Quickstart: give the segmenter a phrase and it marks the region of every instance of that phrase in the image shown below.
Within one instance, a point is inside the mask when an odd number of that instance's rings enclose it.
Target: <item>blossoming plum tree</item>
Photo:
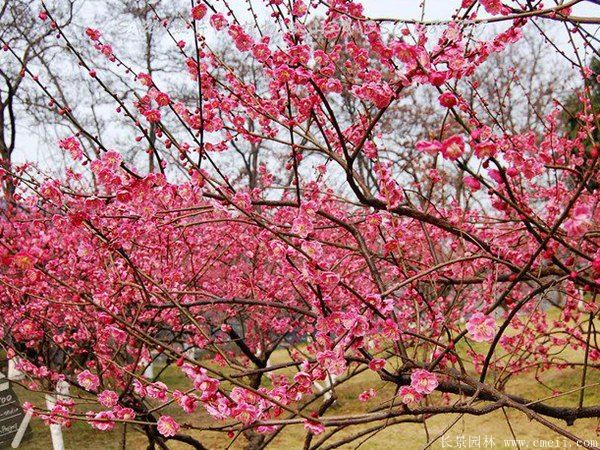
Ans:
[[[472,79],[489,58],[518,44],[524,28],[545,21],[565,22],[585,52],[595,50],[584,24],[592,20],[573,15],[574,0],[553,7],[539,3],[463,0],[452,20],[433,24],[365,16],[361,4],[350,0],[304,1],[264,0],[273,26],[247,25],[237,17],[234,2],[197,1],[181,13],[185,37],[155,9],[152,19],[164,25],[181,56],[180,67],[196,95],[180,99],[175,86],[142,72],[116,54],[99,29],[89,27],[83,36],[68,34],[55,24],[52,11],[42,4],[40,22],[114,102],[115,111],[138,130],[130,146],[141,146],[158,161],[157,171],[146,173],[79,124],[69,105],[61,103],[43,80],[25,66],[24,72],[48,98],[53,108],[76,132],[56,144],[72,161],[62,176],[49,176],[32,163],[3,169],[2,176],[17,187],[13,203],[5,206],[0,229],[2,346],[27,377],[23,384],[32,391],[53,392],[59,382],[76,387],[49,410],[35,403],[25,406],[49,424],[68,425],[77,419],[103,431],[128,422],[146,434],[150,447],[166,448],[172,439],[205,449],[197,430],[224,433],[224,439],[246,439],[248,448],[266,448],[290,427],[305,427],[304,448],[334,448],[403,422],[425,422],[434,414],[484,415],[511,408],[568,439],[581,439],[566,427],[582,419],[593,435],[600,413],[600,405],[587,402],[600,360],[597,293],[600,287],[599,192],[589,182],[598,182],[597,114],[590,101],[589,80],[597,75],[583,64],[585,54],[571,60],[581,78],[579,111],[565,111],[559,97],[539,119],[537,129],[511,133],[482,97],[463,95],[467,88],[478,91]],[[427,138],[406,149],[420,164],[409,178],[394,158],[386,128],[403,119],[396,108],[409,88],[435,92],[436,107],[446,116]],[[559,370],[579,376],[576,389],[531,399],[511,390],[509,380],[526,376],[538,381]],[[261,144],[256,178],[249,187],[230,173],[238,147]],[[120,95],[105,80],[110,75],[83,56],[87,45],[135,83],[132,100]],[[244,78],[211,45],[210,35],[232,44],[230,50],[251,59],[260,70]],[[332,409],[340,392],[357,379],[366,387],[356,408],[342,414]],[[574,134],[563,127],[565,113],[578,124]],[[155,359],[162,369],[149,378],[143,374]]]

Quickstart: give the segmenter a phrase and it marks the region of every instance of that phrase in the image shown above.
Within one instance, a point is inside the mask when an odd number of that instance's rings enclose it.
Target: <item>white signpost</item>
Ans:
[[[51,410],[53,409],[57,401],[65,399],[69,392],[69,384],[64,381],[58,381],[56,388],[56,394],[54,395],[46,394],[46,404],[48,409]],[[65,450],[61,424],[57,424],[51,424],[50,428],[53,450]]]

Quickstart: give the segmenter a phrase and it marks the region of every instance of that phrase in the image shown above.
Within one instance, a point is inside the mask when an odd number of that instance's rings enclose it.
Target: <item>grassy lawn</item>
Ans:
[[[514,444],[505,443],[504,439],[513,439],[508,423],[509,422],[517,439],[528,441],[529,448],[544,446],[548,448],[577,448],[575,443],[565,442],[563,438],[537,423],[529,420],[521,413],[513,410],[506,410],[506,418],[501,410],[486,416],[439,416],[428,419],[425,424],[397,424],[372,435],[360,448],[365,449],[421,449],[428,442],[427,437],[433,438],[452,425],[444,445],[441,439],[434,443],[431,448],[450,448],[447,443],[458,449],[464,435],[465,448],[517,448]],[[338,392],[339,402],[328,414],[337,415],[358,412],[365,412],[378,401],[390,398],[393,393],[388,385],[385,389],[373,372],[367,371],[344,384]],[[552,395],[551,389],[564,392],[579,387],[581,373],[577,368],[542,374],[542,379],[546,387],[535,381],[532,375],[517,377],[507,386],[507,391],[533,399],[540,399]],[[63,431],[67,450],[74,449],[122,449],[123,429],[120,425],[111,432],[99,432],[82,423],[74,423],[71,428]],[[281,433],[271,447],[277,449],[296,449],[303,447],[304,431],[302,426],[291,426]],[[52,448],[49,431],[41,421],[34,419],[32,423],[34,436],[20,447],[27,450],[44,450]],[[231,442],[223,433],[189,431],[209,449],[222,449]],[[584,439],[600,440],[595,431],[599,420],[578,420],[569,428],[570,432]],[[193,417],[187,417],[178,407],[168,407],[165,412],[172,415],[180,421],[198,425],[212,423],[201,407]],[[145,449],[146,438],[129,426],[126,438],[126,449]],[[186,387],[188,383],[174,369],[168,368],[161,377],[169,386]],[[585,405],[600,404],[600,387],[596,386],[586,389]],[[370,402],[361,403],[356,400],[358,394],[368,387],[375,387],[378,391],[378,396]],[[15,386],[21,401],[29,400],[42,405],[43,399],[40,395],[28,392]],[[574,392],[554,402],[576,406],[579,393]],[[600,370],[588,370],[588,384],[600,383]],[[331,441],[335,441],[361,429],[359,426],[336,434]],[[176,443],[168,443],[171,449],[190,449],[187,445]],[[230,448],[242,449],[245,441],[242,437]],[[280,352],[275,357],[274,363],[285,360],[285,352]],[[359,441],[341,448],[356,448]],[[494,445],[489,446],[491,438]]]

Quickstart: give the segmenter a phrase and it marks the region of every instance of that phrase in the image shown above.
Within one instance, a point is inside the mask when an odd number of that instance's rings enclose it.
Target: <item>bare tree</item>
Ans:
[[[57,48],[56,44],[45,39],[53,32],[48,27],[38,27],[38,21],[44,19],[43,13],[38,13],[31,2],[24,0],[4,0],[0,10],[0,41],[3,47],[4,55],[0,57],[0,151],[1,165],[5,170],[10,168],[12,158],[17,142],[17,130],[25,114],[23,98],[26,94],[21,95],[21,89],[25,76],[25,68],[41,62],[43,57],[48,57]],[[75,0],[68,0],[56,5],[57,13],[57,18],[61,27],[66,27],[72,20]],[[10,201],[14,193],[14,185],[9,177],[4,177],[3,187],[5,198]]]

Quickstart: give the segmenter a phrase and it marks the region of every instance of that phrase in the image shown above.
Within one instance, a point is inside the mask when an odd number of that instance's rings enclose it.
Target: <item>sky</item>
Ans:
[[[424,20],[442,20],[451,18],[462,1],[463,0],[363,0],[362,2],[365,9],[365,15],[369,17],[379,18],[383,17],[387,18],[420,19],[422,11],[422,2],[425,2],[425,9]],[[583,0],[574,6],[572,14],[576,16],[591,17],[600,17],[600,5],[591,0]],[[571,51],[568,41],[568,36],[564,28],[557,22],[553,22],[557,33],[555,42],[561,47],[565,46],[567,51]],[[588,30],[600,37],[600,27],[596,25],[586,25]],[[565,3],[569,0],[546,0],[543,3],[550,7],[558,2]],[[481,12],[480,16],[485,16]]]
[[[365,11],[367,16],[378,17],[411,18],[420,18],[421,12],[421,1],[417,0],[364,0]],[[431,19],[442,19],[450,17],[455,10],[456,6],[459,2],[451,0],[430,0],[425,3],[426,18]]]
[[[421,17],[422,1],[425,1],[425,20],[441,20],[450,18],[462,0],[362,0],[366,15],[370,17],[382,17],[412,19],[417,19]],[[41,164],[48,163],[47,158],[49,153],[46,145],[34,136],[26,129],[19,129],[19,140],[21,144],[15,153],[15,162],[23,162],[30,160],[34,160]],[[600,17],[600,5],[594,3],[590,0],[584,0],[574,7],[573,14],[581,16]],[[568,34],[560,24],[554,23],[556,32],[554,36],[556,44],[570,51],[568,44]],[[230,5],[235,5],[236,13],[240,19],[250,21],[250,15],[246,12],[247,4],[245,0],[230,0]],[[589,26],[588,29],[600,37],[599,26]],[[257,9],[262,20],[268,20],[268,16]],[[89,6],[102,4],[102,2],[90,1]],[[253,0],[254,5],[260,4],[263,0]],[[555,0],[546,0],[546,4],[553,4]]]
[[[421,0],[363,0],[363,4],[365,8],[366,15],[372,17],[376,16],[379,17],[412,18],[413,19],[420,18],[421,10]],[[461,2],[460,0],[425,0],[425,18],[431,20],[447,19],[451,17],[456,8]],[[574,7],[574,14],[586,16],[600,16],[600,6],[587,0],[582,2]],[[549,5],[555,2],[550,0],[546,2]]]

